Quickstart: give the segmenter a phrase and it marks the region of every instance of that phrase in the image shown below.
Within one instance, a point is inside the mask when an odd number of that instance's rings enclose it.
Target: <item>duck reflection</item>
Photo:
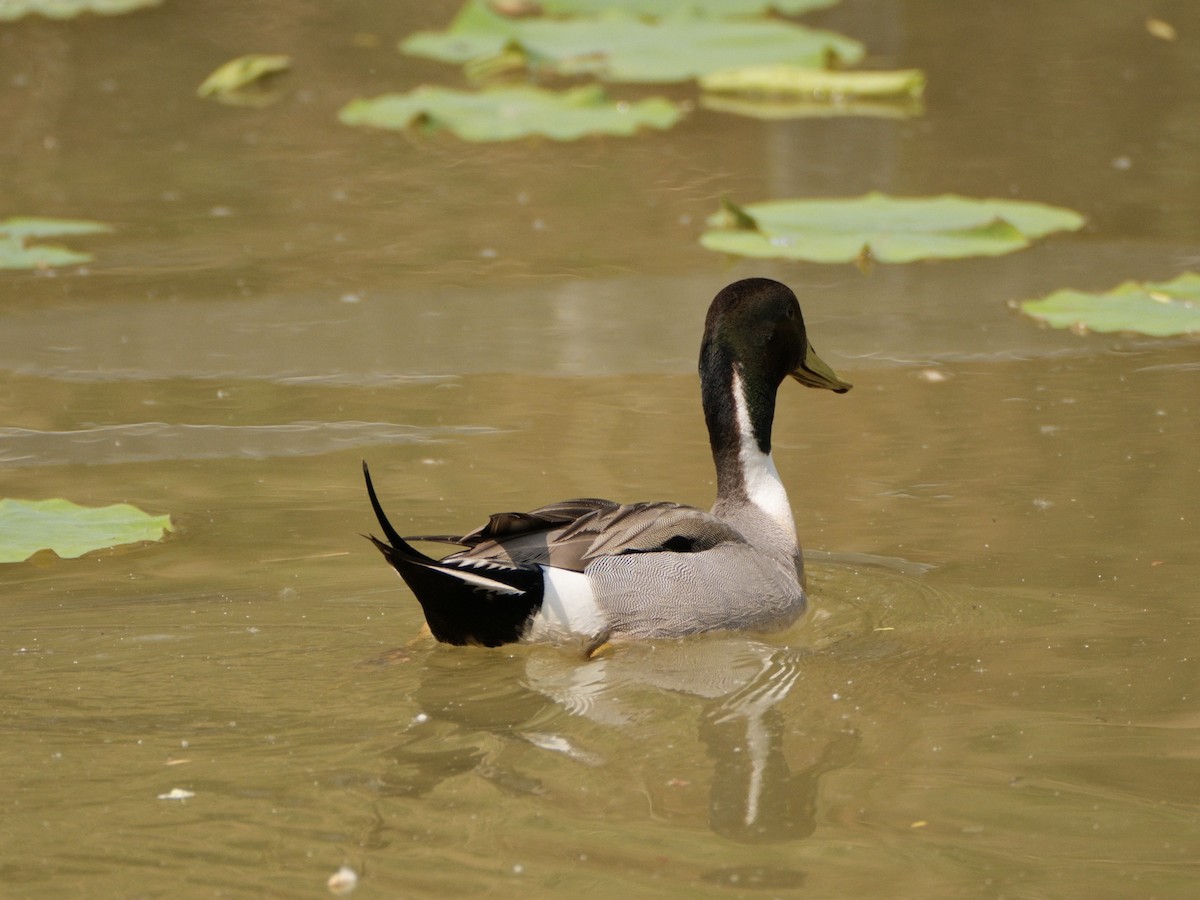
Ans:
[[[576,655],[540,647],[513,655],[491,651],[435,648],[426,656],[415,698],[421,712],[405,732],[405,740],[386,754],[393,763],[379,785],[384,794],[422,796],[447,779],[473,772],[508,792],[537,795],[547,791],[537,776],[527,771],[530,745],[589,766],[605,766],[604,751],[579,746],[573,736],[573,716],[610,727],[616,735],[654,717],[654,690],[700,699],[698,734],[713,767],[707,807],[709,827],[721,837],[744,844],[802,840],[815,830],[819,783],[823,775],[849,764],[859,746],[856,733],[838,730],[819,736],[789,726],[787,700],[812,658],[808,652],[727,636],[622,646],[608,656],[581,662]]]

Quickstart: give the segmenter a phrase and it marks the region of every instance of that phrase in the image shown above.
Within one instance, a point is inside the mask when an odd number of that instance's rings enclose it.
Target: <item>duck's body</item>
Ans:
[[[669,637],[725,629],[765,629],[789,625],[805,611],[803,563],[787,496],[770,453],[776,389],[789,374],[806,385],[842,392],[850,389],[811,351],[796,298],[782,283],[750,278],[723,289],[710,305],[700,357],[703,404],[718,480],[717,498],[711,512],[667,502],[624,505],[597,499],[568,500],[529,512],[494,514],[486,525],[462,537],[410,538],[451,542],[466,548],[437,561],[416,551],[388,523],[364,466],[370,500],[388,543],[370,538],[417,596],[434,637],[448,643],[493,646],[518,641],[581,637],[591,643],[619,637]]]

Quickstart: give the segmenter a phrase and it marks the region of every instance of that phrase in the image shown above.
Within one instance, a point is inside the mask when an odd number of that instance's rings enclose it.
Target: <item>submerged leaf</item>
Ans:
[[[1034,203],[991,199],[983,200],[947,195],[928,198],[895,198],[875,193],[849,199],[771,201],[739,207],[726,201],[725,209],[709,218],[710,230],[701,235],[701,245],[717,251],[753,257],[788,258],[825,263],[862,261],[900,263],[929,258],[954,258],[1007,253],[1027,247],[1031,240],[1054,231],[1079,229],[1085,220],[1073,211]],[[731,224],[729,208],[740,211],[736,223]]]
[[[0,21],[12,21],[34,13],[51,19],[69,19],[84,13],[92,13],[104,15],[118,15],[149,7],[158,6],[163,0],[0,0]]]
[[[165,531],[172,530],[169,516],[151,516],[128,504],[118,504],[97,508],[83,507],[64,499],[29,501],[0,498],[0,563],[21,562],[40,550],[50,549],[63,558],[76,558],[88,552],[123,544],[161,540]]]
[[[36,269],[84,263],[92,259],[91,255],[54,245],[28,244],[27,239],[48,237],[93,234],[111,231],[111,227],[103,223],[87,220],[59,219],[32,217],[15,217],[0,222],[0,269]]]
[[[673,17],[668,21],[647,21],[615,10],[598,17],[563,19],[537,18],[509,18],[494,12],[480,0],[471,0],[445,32],[418,32],[400,44],[405,53],[461,64],[518,54],[526,66],[568,75],[590,74],[614,81],[659,82],[682,81],[719,69],[755,64],[784,63],[814,67],[825,66],[832,59],[854,63],[864,55],[863,45],[844,36],[774,19],[711,19],[692,16]]]
[[[1023,301],[1020,305],[1022,312],[1054,327],[1105,333],[1127,331],[1154,336],[1171,336],[1200,333],[1200,274],[1186,273],[1169,282],[1161,283],[1126,282],[1106,292],[1092,293],[1066,289],[1057,291],[1040,299]]]
[[[197,96],[204,98],[209,98],[234,105],[264,105],[277,99],[277,94],[265,90],[267,80],[289,69],[291,65],[291,58],[285,55],[249,54],[230,60],[211,73],[197,89]]]
[[[590,134],[632,135],[639,127],[668,128],[683,115],[678,106],[663,98],[651,98],[631,103],[612,102],[599,87],[587,86],[560,92],[531,87],[496,88],[474,93],[425,85],[405,95],[393,94],[353,101],[341,110],[339,117],[344,124],[403,130],[415,126],[450,129],[462,139],[477,142],[511,140],[537,134],[560,140],[574,140]]]

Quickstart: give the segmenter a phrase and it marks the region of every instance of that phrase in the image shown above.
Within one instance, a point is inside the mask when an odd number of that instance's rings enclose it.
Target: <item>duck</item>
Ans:
[[[463,535],[400,536],[386,516],[364,459],[365,487],[384,539],[365,534],[415,595],[432,636],[445,644],[493,647],[517,643],[582,640],[588,653],[619,640],[676,638],[714,631],[771,631],[789,626],[804,614],[807,604],[803,560],[789,500],[772,455],[772,431],[778,389],[788,377],[807,387],[844,393],[852,389],[813,351],[795,293],[784,284],[764,277],[737,280],[717,293],[707,311],[699,358],[701,399],[716,476],[716,500],[709,510],[667,501],[624,503],[594,498],[567,499],[528,511],[491,514],[485,524]],[[462,548],[438,559],[416,550],[413,542],[448,543]]]

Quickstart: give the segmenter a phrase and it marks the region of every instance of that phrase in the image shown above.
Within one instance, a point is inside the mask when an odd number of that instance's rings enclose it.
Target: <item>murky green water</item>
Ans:
[[[396,55],[394,38],[445,22],[456,4],[176,3],[130,17],[0,25],[0,213],[95,217],[118,225],[116,235],[87,241],[98,261],[82,270],[0,276],[0,496],[131,503],[173,516],[179,530],[161,545],[0,567],[0,894],[23,897],[316,896],[343,863],[361,874],[356,896],[1192,897],[1200,880],[1197,597],[1200,477],[1197,343],[1041,331],[1006,305],[1065,285],[1100,290],[1128,278],[1165,279],[1200,264],[1200,21],[1191,2],[1029,4],[850,1],[814,20],[868,42],[878,66],[922,66],[931,77],[926,115],[909,121],[838,120],[763,124],[698,110],[674,131],[635,139],[478,146],[346,130],[333,114],[350,97],[455,77],[448,69]],[[374,526],[359,480],[364,455],[402,532],[472,527],[484,513],[579,495],[708,503],[714,490],[692,368],[706,302],[726,282],[755,273],[780,278],[798,289],[817,348],[857,389],[842,398],[783,387],[775,450],[811,560],[812,614],[788,633],[631,647],[591,663],[554,647],[486,651],[413,644],[420,611],[359,533]],[[1072,206],[1090,217],[1087,230],[1002,258],[875,269],[728,262],[694,243],[717,198],[853,194],[867,190],[1021,197]],[[262,111],[194,101],[193,88],[219,62],[248,50],[295,55],[285,100]],[[1145,33],[1149,14],[1176,24],[1174,44]]]

